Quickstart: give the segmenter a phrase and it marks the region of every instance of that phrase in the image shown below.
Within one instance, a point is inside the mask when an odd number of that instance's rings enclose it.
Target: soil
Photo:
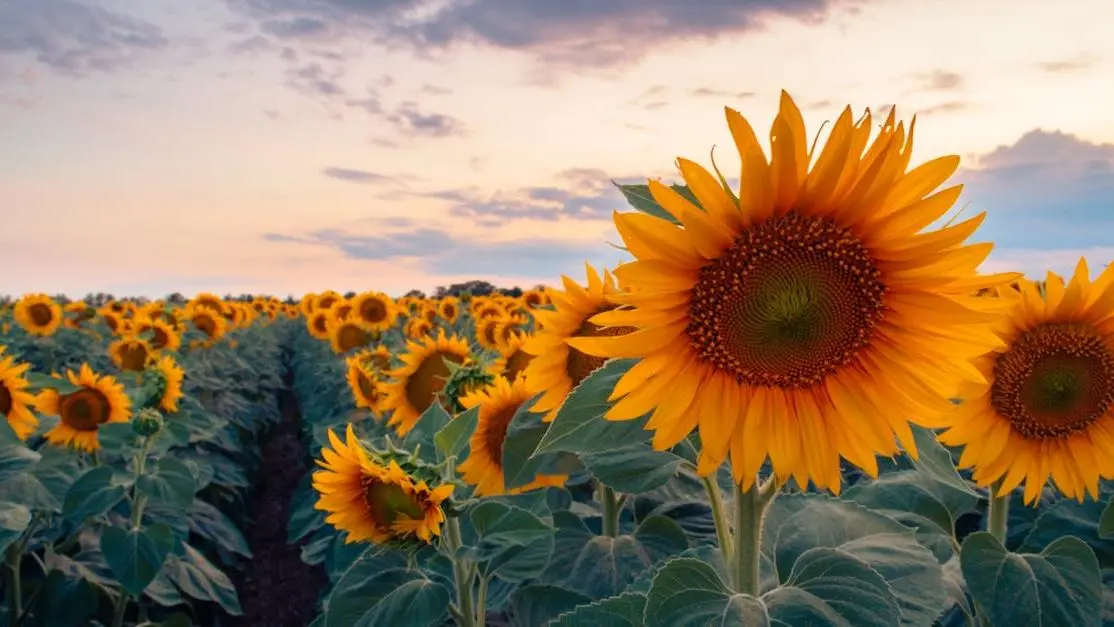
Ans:
[[[301,479],[308,470],[307,451],[299,436],[299,412],[297,400],[288,387],[282,396],[282,420],[270,433],[262,447],[263,461],[259,484],[251,505],[251,526],[246,529],[246,537],[253,556],[237,585],[244,614],[229,623],[234,627],[305,627],[316,617],[318,596],[327,584],[327,576],[322,566],[309,566],[300,559],[301,546],[287,543],[287,523],[289,519],[291,500]]]

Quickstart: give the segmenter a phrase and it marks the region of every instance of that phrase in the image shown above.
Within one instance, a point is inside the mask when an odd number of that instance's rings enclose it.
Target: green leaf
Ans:
[[[75,522],[81,522],[88,518],[101,516],[117,505],[125,496],[125,487],[114,482],[115,474],[112,468],[107,466],[100,466],[90,469],[74,482],[68,491],[63,503],[63,516]]]
[[[601,598],[616,595],[623,591],[645,571],[662,560],[680,553],[689,548],[688,540],[683,531],[677,523],[667,518],[656,516],[645,519],[633,535],[621,535],[617,537],[591,536],[579,549],[569,571],[565,585],[592,598]]]
[[[214,506],[200,499],[194,499],[192,510],[189,520],[190,531],[199,535],[228,551],[250,559],[253,555],[245,538],[242,533],[226,515]]]
[[[143,529],[124,529],[117,527],[106,527],[102,532],[100,543],[102,553],[117,580],[124,589],[134,597],[138,597],[157,575],[174,545],[173,533],[167,525],[156,524]]]
[[[508,606],[509,619],[512,627],[534,627],[547,624],[559,615],[574,608],[579,604],[588,603],[591,599],[577,592],[559,586],[540,584],[533,584],[518,588],[510,596]]]
[[[65,377],[60,378],[56,378],[46,374],[35,372],[29,372],[24,376],[29,385],[26,391],[34,394],[46,389],[54,389],[61,395],[69,394],[77,391],[81,388],[73,384]]]
[[[446,457],[461,454],[467,447],[478,422],[479,406],[475,406],[452,419],[442,429],[437,432],[434,439],[437,447]]]
[[[1008,552],[997,539],[987,532],[977,532],[964,539],[961,552],[961,566],[970,594],[991,625],[1070,625],[1074,627],[1101,626],[1102,578],[1098,562],[1092,550],[1078,538],[1067,536],[1055,540],[1039,553],[1021,554]]]
[[[435,441],[436,434],[452,421],[452,417],[439,402],[433,402],[419,418],[414,427],[399,443],[402,447],[412,451],[418,446],[419,452],[419,458],[430,463],[436,463],[439,459],[438,455],[439,451]]]
[[[0,483],[18,474],[32,470],[41,459],[41,454],[29,448],[22,442],[16,440],[16,443],[0,442]],[[6,420],[0,419],[0,425],[11,430]]]
[[[955,462],[950,451],[939,442],[934,431],[912,424],[914,439],[920,458],[914,463],[918,468],[953,488],[976,498],[981,498],[981,495],[972,488],[970,483],[961,477],[957,471]]]
[[[29,625],[48,625],[52,627],[86,627],[92,623],[88,619],[98,609],[99,595],[96,585],[83,578],[69,576],[61,570],[50,570],[42,584],[32,606],[32,620],[24,622]]]
[[[620,378],[627,373],[637,360],[622,359],[609,361],[592,373],[570,392],[556,416],[537,445],[534,455],[547,453],[566,452],[580,454],[605,452],[625,448],[638,443],[649,442],[652,436],[651,432],[645,430],[646,419],[622,421],[611,421],[604,419],[603,414],[612,406],[608,398]]]
[[[678,220],[671,214],[663,208],[653,198],[648,185],[622,185],[614,182],[623,194],[630,205],[634,208],[648,214],[678,224]],[[687,186],[673,184],[672,189],[688,199],[692,203],[699,208],[700,206],[698,202]]]
[[[27,507],[19,503],[5,502],[0,502],[0,554],[19,538],[27,528],[31,520],[31,512]]]
[[[469,523],[469,540],[461,551],[464,556],[480,564],[481,572],[488,575],[496,575],[503,580],[517,582],[537,576],[544,570],[553,551],[555,528],[525,509],[504,504],[497,501],[484,501],[468,509]]]
[[[916,541],[911,533],[894,534],[876,534],[859,538],[839,545],[838,550],[842,553],[855,557],[879,574],[890,587],[900,607],[902,616],[901,625],[908,627],[930,627],[948,605],[943,569],[928,550]]]
[[[61,502],[43,484],[35,475],[29,472],[23,472],[10,477],[0,483],[0,501],[10,501],[23,504],[33,510],[54,513],[61,513]]]
[[[638,593],[625,593],[618,596],[605,599],[586,605],[577,606],[573,611],[561,615],[555,622],[551,623],[551,627],[579,627],[585,625],[606,625],[610,627],[641,627],[643,623],[643,615],[647,597]]]
[[[549,426],[542,421],[542,415],[530,411],[540,394],[522,404],[511,419],[504,442],[502,457],[505,488],[510,489],[523,486],[531,482],[540,474],[570,474],[570,468],[562,465],[570,460],[560,454],[543,454],[534,456],[533,452]]]
[[[711,566],[693,558],[678,558],[668,561],[655,575],[645,601],[644,616],[646,627],[672,627],[720,625],[743,625],[758,627],[771,625],[765,607],[761,600],[748,595],[734,593],[724,584]],[[804,624],[791,622],[787,625]]]
[[[863,561],[840,550],[828,548],[815,548],[806,552],[797,560],[787,583],[762,596],[762,600],[765,604],[771,624],[782,625],[889,627],[903,623],[902,610],[890,587],[881,575]]]
[[[1036,553],[1060,537],[1072,535],[1087,543],[1094,552],[1101,568],[1114,568],[1114,538],[1104,539],[1099,531],[1104,508],[1103,502],[1088,499],[1081,503],[1070,499],[1063,498],[1050,505],[1039,507],[1039,514],[1032,523],[1017,549],[1021,553]],[[1022,512],[1033,508],[1011,507],[1012,512]]]
[[[1104,508],[1100,518],[1098,532],[1100,537],[1104,539],[1110,539],[1114,538],[1114,499],[1111,499]]]
[[[191,598],[218,603],[227,613],[236,616],[242,615],[242,611],[235,588],[226,574],[214,565],[192,546],[185,544],[183,557],[170,556],[166,563],[165,571],[169,580],[182,592]]]
[[[670,452],[656,451],[645,445],[638,445],[633,447],[601,453],[583,454],[581,459],[586,469],[607,486],[622,493],[639,494],[653,490],[666,484],[676,473],[677,467],[683,460]]]
[[[421,570],[407,568],[405,554],[377,547],[371,547],[340,576],[325,606],[323,627],[373,627],[379,625],[413,625],[417,627],[440,624],[446,616],[450,596],[449,589],[443,584],[431,578]]]
[[[136,446],[138,436],[135,432],[131,422],[110,423],[100,426],[97,433],[98,441],[103,452],[124,456],[128,450]]]
[[[194,500],[194,493],[196,480],[193,473],[185,462],[172,457],[165,457],[159,460],[154,470],[137,478],[136,489],[153,501],[167,504],[184,509],[190,507]]]

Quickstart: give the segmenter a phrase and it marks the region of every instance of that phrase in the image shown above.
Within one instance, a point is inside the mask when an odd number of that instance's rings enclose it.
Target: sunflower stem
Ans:
[[[22,614],[22,587],[20,567],[22,550],[21,546],[13,545],[9,547],[5,557],[6,567],[6,586],[9,596],[8,612],[9,612],[9,625],[16,625]]]
[[[479,577],[478,596],[476,608],[475,627],[485,627],[487,610],[486,607],[489,579],[482,575]]]
[[[127,592],[121,591],[120,595],[117,600],[111,625],[113,627],[122,627],[129,599],[129,596]]]
[[[735,496],[735,521],[733,545],[734,553],[733,559],[730,563],[734,588],[737,592],[757,597],[760,591],[760,571],[762,530],[765,514],[769,505],[776,495],[780,486],[775,477],[771,476],[763,483],[756,482],[746,491],[737,486]]]
[[[1000,484],[996,483],[990,488],[987,531],[992,535],[1001,543],[1005,545],[1008,527],[1008,523],[1010,499],[1010,493],[1000,496],[998,495]]]
[[[702,478],[709,500],[719,546],[725,564],[730,564],[733,558],[733,549],[732,538],[728,521],[726,515],[723,496],[716,481],[717,472]]]
[[[451,516],[446,519],[444,537],[453,567],[457,596],[457,601],[462,627],[475,627],[475,611],[473,605],[473,576],[462,558],[457,553],[462,544],[461,532],[458,518]]]
[[[613,489],[599,482],[597,497],[601,505],[602,523],[602,535],[613,538],[618,536],[619,526],[619,520],[622,509]]]

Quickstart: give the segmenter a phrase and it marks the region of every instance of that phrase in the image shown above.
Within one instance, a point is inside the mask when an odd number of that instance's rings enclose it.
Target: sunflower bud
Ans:
[[[137,412],[133,420],[133,430],[137,435],[145,437],[151,437],[159,433],[163,425],[163,418],[161,413],[156,409],[150,408],[146,408]]]
[[[457,365],[450,362],[446,362],[450,372],[448,380],[443,390],[446,405],[454,415],[466,409],[460,402],[460,398],[468,394],[485,388],[494,382],[495,376],[489,372],[485,364],[469,359],[464,365]]]

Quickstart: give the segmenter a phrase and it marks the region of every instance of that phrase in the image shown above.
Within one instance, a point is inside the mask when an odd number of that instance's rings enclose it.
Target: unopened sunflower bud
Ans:
[[[133,420],[133,430],[137,435],[145,437],[150,437],[158,434],[163,425],[163,418],[161,413],[156,409],[150,408],[146,408],[137,412]]]

